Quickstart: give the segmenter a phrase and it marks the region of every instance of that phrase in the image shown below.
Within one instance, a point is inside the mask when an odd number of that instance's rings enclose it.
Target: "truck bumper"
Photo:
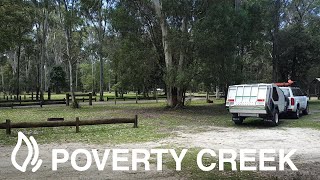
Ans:
[[[229,107],[229,112],[233,114],[238,114],[238,116],[249,117],[263,117],[267,115],[267,111],[263,108],[259,107]]]

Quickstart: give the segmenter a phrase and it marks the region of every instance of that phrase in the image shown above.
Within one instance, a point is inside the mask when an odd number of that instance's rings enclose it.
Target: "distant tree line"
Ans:
[[[320,77],[320,0],[200,0],[71,0],[1,0],[0,5],[0,87],[3,92],[19,95],[23,92],[38,91],[42,100],[44,92],[50,89],[58,93],[68,91],[75,103],[74,93],[78,91],[90,91],[99,93],[99,99],[103,101],[103,91],[113,91],[118,97],[130,90],[146,96],[158,88],[164,89],[167,96],[168,106],[173,107],[183,106],[186,91],[226,91],[228,85],[242,83],[269,82],[284,82],[290,79],[298,81],[306,87],[317,77]]]

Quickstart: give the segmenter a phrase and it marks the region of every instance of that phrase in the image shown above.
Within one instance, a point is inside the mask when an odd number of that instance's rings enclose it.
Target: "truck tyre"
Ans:
[[[304,109],[302,113],[304,114],[302,115],[308,115],[309,113],[309,105],[308,103],[305,110]]]
[[[300,117],[300,110],[298,105],[295,113],[294,111],[294,117],[295,119],[299,119]]]
[[[236,125],[241,125],[243,122],[243,118],[238,119],[240,120],[233,120]]]
[[[272,119],[273,126],[278,126],[279,122],[279,114],[278,110],[274,110],[273,116]]]
[[[232,119],[235,124],[237,125],[241,125],[243,123],[244,117],[240,117],[236,114],[233,114],[233,115]]]

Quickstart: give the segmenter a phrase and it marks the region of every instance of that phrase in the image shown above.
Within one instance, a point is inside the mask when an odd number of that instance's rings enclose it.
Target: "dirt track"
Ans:
[[[240,149],[284,149],[286,150],[297,149],[297,151],[292,159],[299,170],[298,172],[287,171],[281,173],[279,172],[276,174],[282,178],[289,178],[318,179],[320,178],[318,170],[320,167],[320,131],[310,129],[296,128],[270,128],[249,130],[238,128],[205,127],[211,130],[200,133],[189,133],[188,127],[179,127],[185,130],[177,131],[178,137],[165,139],[155,142],[149,142],[138,144],[122,144],[117,146],[101,145],[92,145],[72,143],[66,144],[49,144],[39,145],[40,151],[40,158],[44,161],[41,168],[35,173],[32,173],[29,167],[26,173],[21,173],[12,166],[10,159],[11,153],[14,147],[4,146],[0,147],[0,179],[45,179],[114,179],[144,179],[148,178],[157,179],[166,179],[187,178],[185,177],[179,177],[174,171],[164,168],[164,172],[159,172],[155,171],[155,164],[151,164],[151,171],[147,172],[141,171],[116,172],[112,171],[110,160],[108,160],[105,170],[99,172],[94,165],[87,172],[77,172],[73,170],[69,162],[61,165],[56,172],[51,171],[51,150],[55,148],[64,148],[71,152],[79,148],[104,150],[102,149],[126,148],[124,149],[142,148],[149,149],[153,148],[170,147],[174,148],[178,147],[183,148],[208,148],[217,151],[220,149],[233,149],[238,151]],[[26,156],[26,149],[22,149],[18,153],[18,160],[22,161]],[[83,157],[79,157],[78,160],[83,163],[85,162]]]

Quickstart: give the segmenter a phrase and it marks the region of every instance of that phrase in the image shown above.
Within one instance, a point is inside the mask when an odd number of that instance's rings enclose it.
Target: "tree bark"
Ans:
[[[2,89],[3,94],[5,92],[5,88],[4,75],[4,69],[2,65],[1,68],[1,75]]]
[[[103,21],[102,16],[102,0],[99,1],[100,4],[99,11],[98,10],[99,16],[98,14],[99,21],[99,27],[98,31],[99,39],[99,51],[100,69],[100,96],[99,101],[104,101],[104,69],[103,54],[102,49],[104,38],[104,32],[102,22]]]
[[[17,77],[16,84],[17,82],[16,89],[17,87],[16,91],[16,95],[18,99],[20,92],[20,66],[21,50],[21,42],[19,44],[17,55]],[[18,30],[20,31],[20,29]],[[20,34],[20,32],[18,33]],[[21,38],[19,39],[21,40]]]
[[[48,12],[44,6],[43,8],[43,12],[44,18],[42,24],[42,36],[41,45],[40,68],[40,100],[42,101],[44,100],[44,96],[45,84],[45,67],[46,59],[45,61],[46,56],[45,51],[46,53],[46,42],[48,26]]]
[[[185,59],[186,55],[185,48],[183,44],[181,44],[180,50],[180,54],[178,66],[178,75],[179,75],[183,74],[183,66]],[[179,87],[177,89],[177,105],[175,106],[184,106],[183,96],[184,90],[182,83],[179,83]],[[187,19],[185,16],[182,20],[181,30],[182,36],[186,36],[185,35],[187,32]]]
[[[280,10],[281,4],[280,0],[276,0],[275,2],[274,19],[274,24],[273,31],[274,29],[273,36],[273,41],[272,58],[272,68],[273,66],[272,78],[273,82],[277,82],[279,80],[278,73],[279,52],[278,47],[278,37],[280,22]]]
[[[172,52],[170,47],[170,43],[168,39],[168,29],[165,16],[164,15],[162,12],[162,5],[160,2],[160,0],[153,0],[153,2],[157,16],[158,16],[160,23],[162,35],[162,40],[165,58],[166,70],[167,75],[171,76],[172,67],[173,69],[172,58]],[[171,107],[173,107],[177,104],[174,103],[173,97],[173,94],[174,88],[170,79],[171,78],[168,78],[166,86],[167,90],[167,105]]]
[[[80,107],[77,104],[74,91],[73,74],[73,60],[71,56],[71,52],[72,34],[72,27],[71,25],[64,22],[64,24],[63,24],[61,11],[60,10],[60,2],[59,0],[59,5],[60,21],[64,28],[64,33],[66,40],[66,45],[67,51],[66,49],[67,60],[69,68],[69,81],[71,97],[73,103],[73,107],[76,108]],[[64,1],[64,5],[65,11],[69,11],[68,8],[68,2]],[[68,18],[72,18],[73,13],[72,12],[74,7],[74,1],[72,1],[71,17]]]

